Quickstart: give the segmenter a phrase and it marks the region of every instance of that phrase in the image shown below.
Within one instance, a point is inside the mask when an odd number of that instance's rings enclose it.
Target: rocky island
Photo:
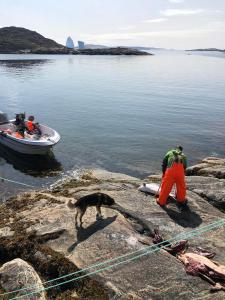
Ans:
[[[52,40],[45,37],[34,31],[29,30],[25,28],[16,27],[8,27],[0,28],[0,54],[61,54],[84,55],[153,55],[147,52],[125,47],[121,47],[88,49],[71,49],[59,44]]]
[[[129,299],[137,300],[146,299],[210,299],[225,299],[225,293],[222,288],[218,289],[213,280],[201,273],[196,273],[195,276],[188,275],[184,265],[178,257],[159,247],[152,253],[141,256],[126,263],[118,264],[112,268],[106,268],[110,265],[101,262],[137,251],[143,251],[154,245],[154,232],[158,232],[163,239],[169,239],[181,233],[200,229],[209,224],[224,218],[225,204],[225,159],[211,157],[205,159],[199,164],[188,169],[186,178],[188,191],[187,196],[189,209],[181,212],[172,200],[164,210],[156,204],[154,196],[144,194],[138,191],[138,187],[143,181],[139,179],[122,174],[113,173],[102,170],[90,170],[82,173],[76,178],[66,178],[63,182],[57,183],[50,189],[28,192],[11,198],[0,207],[0,294],[26,288],[16,292],[12,295],[25,299],[24,295],[29,294],[30,299]],[[96,209],[90,206],[85,214],[83,226],[75,228],[74,219],[74,212],[67,207],[66,202],[94,192],[103,192],[111,196],[117,204],[117,208],[102,208],[104,219],[96,220]],[[200,247],[216,254],[217,267],[223,276],[220,266],[225,263],[225,227],[220,227],[188,239],[188,252],[194,252]],[[160,182],[161,174],[148,176],[144,182]],[[78,272],[71,276],[64,277],[55,281],[48,281],[74,272]],[[101,264],[90,269],[80,270],[97,263]],[[203,263],[199,264],[203,270]]]
[[[214,52],[220,52],[225,53],[225,49],[211,48],[201,48],[197,49],[185,50],[186,51],[190,51],[188,52],[195,51],[199,51]]]
[[[124,47],[116,47],[89,49],[88,48],[82,49],[69,49],[64,47],[62,48],[38,48],[30,51],[31,54],[62,54],[83,55],[143,55],[154,55],[152,54],[147,52],[141,51],[135,49]]]

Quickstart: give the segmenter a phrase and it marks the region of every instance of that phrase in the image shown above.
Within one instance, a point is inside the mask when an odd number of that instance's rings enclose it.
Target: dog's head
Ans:
[[[107,205],[110,206],[114,204],[115,204],[115,202],[113,198],[106,194],[102,194],[103,198],[103,202],[102,200],[103,205]]]

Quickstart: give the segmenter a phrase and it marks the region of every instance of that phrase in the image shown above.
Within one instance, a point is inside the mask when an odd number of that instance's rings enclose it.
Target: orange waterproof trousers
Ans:
[[[174,184],[176,184],[176,197],[177,201],[181,203],[185,202],[186,192],[185,175],[184,168],[182,163],[174,163],[171,167],[167,169],[163,177],[161,186],[161,190],[159,196],[159,204],[163,206],[164,205],[166,205],[167,199],[172,189]]]

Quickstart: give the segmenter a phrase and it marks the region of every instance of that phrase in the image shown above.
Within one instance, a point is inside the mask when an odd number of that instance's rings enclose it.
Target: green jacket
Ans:
[[[166,169],[171,167],[172,166],[174,162],[179,162],[183,164],[185,170],[187,167],[187,159],[183,152],[177,149],[173,149],[169,151],[168,151],[165,156],[163,160],[162,166],[162,170],[163,174],[165,173]]]

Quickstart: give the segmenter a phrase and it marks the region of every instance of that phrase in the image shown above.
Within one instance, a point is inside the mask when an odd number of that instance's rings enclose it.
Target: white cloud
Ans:
[[[183,0],[167,0],[171,3],[183,3],[185,1]]]
[[[209,29],[218,30],[225,30],[225,21],[211,21],[213,22],[209,22],[207,26]]]
[[[128,30],[133,29],[136,27],[133,25],[129,25],[127,26],[119,27],[119,30]]]
[[[177,38],[183,38],[196,36],[198,37],[209,34],[209,33],[218,32],[218,28],[194,28],[196,29],[180,30],[172,30],[150,31],[139,32],[123,33],[115,33],[95,34],[91,35],[87,34],[83,34],[83,39],[87,40],[89,42],[95,41],[102,42],[112,42],[130,40],[138,40],[139,38],[156,37]],[[221,31],[225,32],[225,27],[223,30],[222,27],[220,31]]]
[[[225,11],[221,10],[214,10],[215,13],[224,13]]]
[[[158,18],[154,19],[151,19],[142,21],[142,23],[157,23],[164,22],[168,20],[167,18]]]
[[[188,15],[200,14],[204,12],[204,9],[191,9],[193,10],[189,9],[166,9],[168,10],[161,11],[159,12],[163,15],[168,17],[171,16]]]

